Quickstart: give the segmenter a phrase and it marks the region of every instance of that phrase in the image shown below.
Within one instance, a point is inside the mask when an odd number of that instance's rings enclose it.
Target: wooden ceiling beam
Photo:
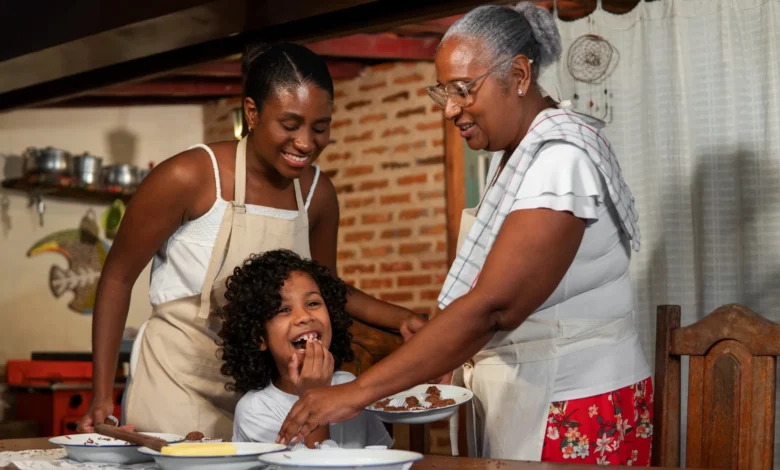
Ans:
[[[397,34],[407,36],[428,35],[432,35],[442,36],[447,31],[448,27],[443,25],[412,24],[408,25],[404,25],[393,29],[391,32]]]
[[[311,43],[314,50],[329,57],[366,60],[431,60],[440,35],[466,11],[486,1],[482,0],[430,0],[405,5],[392,0],[343,0],[339,2],[322,2],[318,0],[292,0],[284,2],[233,0],[167,0],[163,6],[158,0],[135,0],[129,14],[126,7],[106,9],[99,0],[73,0],[60,15],[56,0],[40,0],[34,8],[23,2],[11,5],[0,23],[1,37],[14,37],[13,47],[5,48],[0,56],[0,111],[55,102],[90,94],[94,90],[122,83],[180,75],[189,76],[194,65],[206,63],[194,76],[236,78],[241,68],[236,64],[207,64],[240,53],[247,42],[259,40]],[[591,13],[598,0],[558,0],[560,18],[571,20]],[[638,0],[604,0],[604,9],[614,13],[625,13],[634,8]],[[341,64],[331,71],[335,78],[350,78],[359,72],[359,65]],[[197,88],[191,84],[186,85],[197,92],[218,91],[220,83],[208,83]],[[393,31],[399,34],[429,35],[433,37],[396,37],[368,32]],[[95,96],[80,101],[105,99],[110,91],[102,90]],[[537,4],[552,9],[553,0],[532,0]],[[236,84],[222,84],[229,94],[236,92]],[[118,91],[131,95],[139,84]],[[42,10],[55,13],[42,17],[31,13]],[[37,28],[23,27],[32,20]],[[155,81],[158,91],[166,82]],[[331,39],[346,33],[354,36]]]
[[[241,77],[241,64],[240,60],[223,60],[219,61],[211,62],[176,70],[171,72],[170,76],[212,77]]]
[[[202,64],[174,71],[167,76],[200,77],[226,77],[241,78],[241,64],[240,60],[224,60]],[[356,61],[328,61],[328,67],[333,79],[348,79],[357,77],[365,66],[364,63]]]
[[[597,0],[558,0],[558,9],[559,17],[564,20],[573,20],[582,18],[591,14],[597,7]],[[633,10],[637,5],[640,0],[604,0],[602,7],[605,11],[615,14],[624,14]],[[533,0],[537,5],[552,11],[554,7],[554,0]],[[648,1],[658,1],[656,0],[645,0]]]
[[[168,78],[143,82],[130,83],[92,91],[87,96],[114,97],[195,97],[212,96],[217,97],[238,95],[242,93],[240,80],[234,79],[204,80],[176,80]]]
[[[87,93],[81,97],[121,98],[136,97],[140,99],[173,98],[184,98],[189,97],[197,99],[208,97],[222,98],[242,95],[242,89],[240,67],[240,63],[235,61],[222,61],[190,68],[186,72],[186,78],[181,73],[154,80],[128,83],[96,90]],[[335,62],[327,63],[333,79],[348,79],[357,77],[365,66],[359,62]]]
[[[428,21],[420,23],[404,25],[392,31],[401,34],[433,34],[442,35],[459,19],[464,15],[455,15],[447,17]]]
[[[288,41],[307,43],[350,34],[390,30],[401,25],[464,13],[485,0],[428,0],[421,2],[399,3],[395,0],[342,0],[335,2],[316,0],[293,0],[284,2],[235,0],[200,0],[197,5],[184,4],[189,7],[166,15],[123,26],[109,25],[109,19],[99,19],[108,29],[102,32],[53,46],[0,62],[0,111],[49,103],[81,95],[92,90],[121,83],[166,75],[174,70],[220,59],[241,52],[247,43],[262,40],[267,42]],[[24,44],[29,34],[38,35],[47,28],[43,26],[26,31],[19,31],[4,17],[0,24],[14,32],[15,41]],[[71,30],[79,30],[82,21],[67,25]],[[134,4],[143,6],[153,0],[137,0]],[[92,15],[85,15],[84,21],[96,21]],[[68,4],[76,11],[81,11],[76,4]]]
[[[360,34],[307,44],[307,47],[316,53],[328,57],[343,57],[365,59],[400,60],[433,60],[439,41],[439,37],[426,38],[398,37],[387,34]]]
[[[222,97],[208,96],[191,96],[181,97],[159,96],[83,96],[38,106],[34,106],[31,108],[85,108],[108,107],[141,106],[195,105],[211,103]]]

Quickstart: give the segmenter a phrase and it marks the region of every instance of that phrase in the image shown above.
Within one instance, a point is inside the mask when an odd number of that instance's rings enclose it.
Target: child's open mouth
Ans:
[[[309,332],[311,333],[306,333],[298,337],[292,341],[292,345],[297,349],[305,349],[308,341],[316,340],[320,340],[320,334],[316,332]]]

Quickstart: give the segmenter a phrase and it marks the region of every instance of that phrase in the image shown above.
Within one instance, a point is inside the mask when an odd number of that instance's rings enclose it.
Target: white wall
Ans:
[[[68,292],[58,299],[50,292],[48,281],[51,265],[56,264],[67,270],[67,260],[58,254],[47,253],[31,258],[26,258],[26,252],[36,241],[56,231],[77,228],[84,214],[91,206],[99,217],[107,206],[45,199],[44,227],[39,226],[37,213],[29,207],[26,194],[2,190],[0,197],[7,194],[9,205],[6,215],[10,218],[11,227],[7,234],[0,228],[0,370],[4,370],[6,360],[16,358],[27,359],[32,351],[75,351],[86,352],[90,350],[91,316],[78,314],[66,308],[73,295]],[[203,140],[203,113],[201,105],[140,107],[23,110],[0,115],[0,154],[19,154],[28,146],[44,147],[49,145],[78,153],[86,151],[104,158],[103,163],[130,163],[143,167],[150,161],[157,163]],[[137,328],[150,314],[148,295],[149,266],[134,287],[127,326]]]

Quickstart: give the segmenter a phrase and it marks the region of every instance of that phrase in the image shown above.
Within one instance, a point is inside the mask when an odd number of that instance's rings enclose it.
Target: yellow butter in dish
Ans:
[[[161,452],[163,455],[187,457],[218,456],[224,456],[237,455],[237,448],[231,443],[182,443],[162,447]]]

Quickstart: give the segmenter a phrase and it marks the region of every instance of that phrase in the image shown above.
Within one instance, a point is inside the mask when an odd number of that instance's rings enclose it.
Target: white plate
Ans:
[[[389,411],[374,408],[374,404],[369,405],[366,410],[374,414],[381,420],[388,423],[399,424],[423,424],[430,423],[446,419],[456,412],[458,407],[470,401],[473,397],[473,393],[469,390],[465,388],[451,385],[435,385],[441,392],[442,399],[455,399],[455,404],[444,407],[429,409],[406,411]],[[422,384],[387,398],[403,402],[408,396],[416,396],[421,403],[426,395],[426,390],[433,385],[430,384]]]
[[[54,437],[49,439],[50,443],[64,448],[70,459],[82,462],[97,462],[124,465],[152,461],[150,457],[139,453],[139,445],[93,433]],[[181,442],[186,438],[175,434],[157,433],[147,432],[142,434],[162,439],[170,443]]]
[[[146,447],[141,447],[138,452],[152,457],[162,470],[187,470],[210,469],[235,470],[249,470],[265,467],[257,458],[264,454],[286,450],[288,448],[282,444],[264,443],[246,443],[236,442],[232,444],[237,448],[237,455],[227,456],[175,456],[165,455]]]
[[[360,469],[383,470],[408,470],[413,463],[422,459],[423,455],[418,453],[398,450],[350,449],[323,449],[321,450],[303,450],[282,452],[260,456],[259,460],[263,463],[269,465],[269,469],[277,469],[294,468],[298,470],[337,470]]]

